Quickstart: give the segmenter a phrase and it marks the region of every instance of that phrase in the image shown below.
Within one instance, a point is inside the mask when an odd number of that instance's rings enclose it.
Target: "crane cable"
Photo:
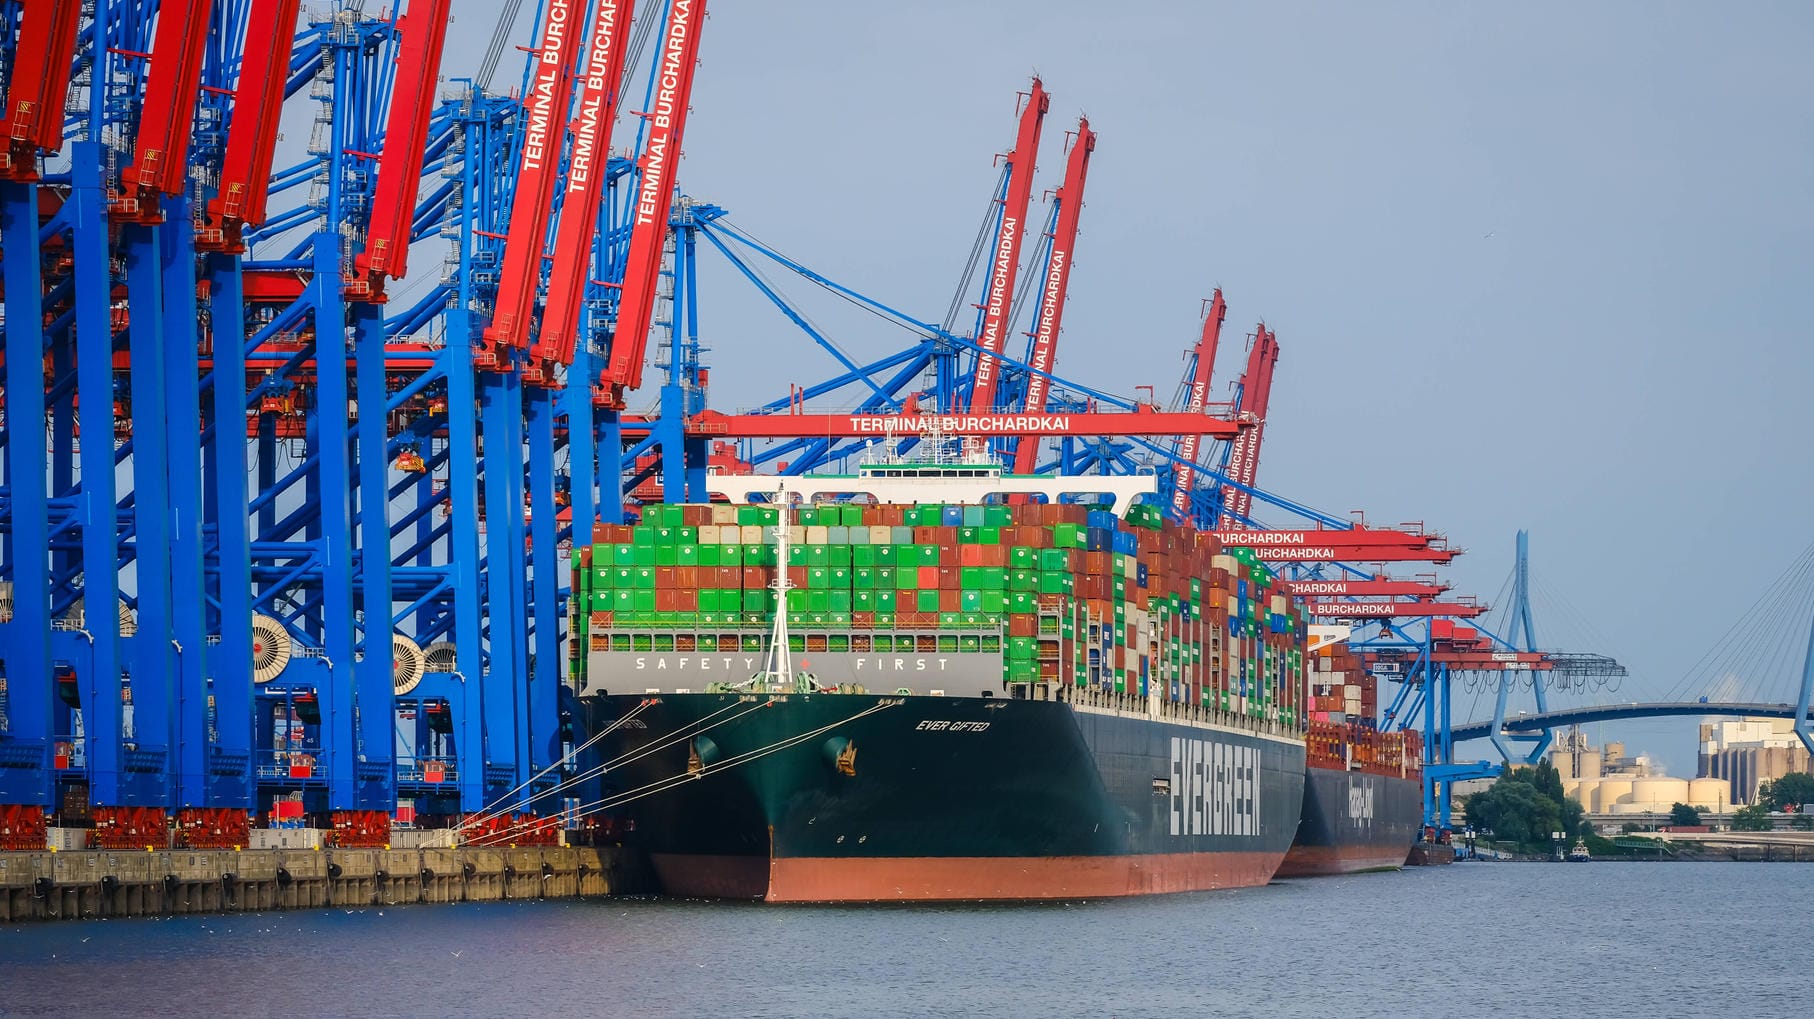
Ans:
[[[569,777],[546,790],[534,793],[511,808],[512,810],[525,809],[537,801],[559,793],[581,782],[649,756],[690,737],[695,737],[735,721],[767,705],[761,702],[742,712],[694,731],[689,730],[737,706],[741,701],[732,703],[719,711],[691,723],[651,744],[643,746]]]
[[[614,721],[592,737],[514,788],[500,795],[476,814],[470,816],[462,822],[462,827],[482,823],[501,813],[508,813],[512,810],[498,811],[498,805],[518,793],[555,769],[560,767],[616,730],[647,708],[649,701],[645,699],[632,710]]]
[[[714,718],[736,708],[742,701],[737,701],[693,722],[649,745],[637,749],[564,779],[548,789],[536,792],[502,810],[489,809],[479,816],[461,825],[464,828],[528,808],[538,800],[554,795],[573,785],[617,767],[636,761],[691,736],[696,736],[738,719],[766,705],[759,704],[730,718],[712,722]],[[632,717],[657,699],[643,700],[637,709],[627,714],[584,745],[589,746],[627,722]],[[562,761],[544,770],[543,774],[574,756],[581,748],[577,748],[573,753],[565,756]],[[509,796],[530,784],[525,783],[503,796]],[[696,731],[688,731],[699,724],[705,727]]]
[[[574,819],[578,819],[659,793],[708,774],[725,771],[797,745],[831,730],[894,706],[901,701],[884,699],[849,717],[801,734],[787,737],[755,750],[748,751],[718,763],[704,766],[697,772],[688,771],[658,779],[637,788],[610,795],[575,808]],[[530,822],[481,836],[468,843],[475,846],[496,845],[495,840],[515,834],[517,829],[531,827],[537,822]],[[775,703],[767,700],[761,706]]]
[[[488,91],[499,62],[513,34],[514,26],[522,5],[522,0],[504,0],[475,79],[480,91]]]

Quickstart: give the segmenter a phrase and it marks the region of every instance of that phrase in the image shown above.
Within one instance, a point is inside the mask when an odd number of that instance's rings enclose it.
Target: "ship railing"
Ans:
[[[1065,688],[1059,698],[1088,709],[1111,712],[1127,717],[1150,717],[1190,724],[1207,725],[1248,730],[1260,733],[1285,734],[1290,728],[1274,719],[1226,711],[1208,706],[1154,699],[1134,693],[1122,693],[1085,687],[1081,688]]]

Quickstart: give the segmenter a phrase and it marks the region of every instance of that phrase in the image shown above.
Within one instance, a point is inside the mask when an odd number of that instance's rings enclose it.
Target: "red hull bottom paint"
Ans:
[[[1359,845],[1339,847],[1312,847],[1294,846],[1287,854],[1276,875],[1281,878],[1291,878],[1338,875],[1400,868],[1404,866],[1410,851],[1410,846]]]
[[[1260,886],[1269,882],[1282,861],[1282,854],[1263,852],[1221,852],[1107,856],[1020,858],[825,858],[777,859],[771,862],[767,901],[792,903],[1075,899],[1118,897]]]

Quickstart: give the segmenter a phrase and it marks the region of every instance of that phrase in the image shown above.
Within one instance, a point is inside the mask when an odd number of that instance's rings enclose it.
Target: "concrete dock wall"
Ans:
[[[120,852],[86,851],[0,853],[0,923],[37,919],[73,919],[420,903],[491,901],[633,894],[649,890],[647,870],[635,855],[619,848],[550,847],[546,848],[450,848]]]

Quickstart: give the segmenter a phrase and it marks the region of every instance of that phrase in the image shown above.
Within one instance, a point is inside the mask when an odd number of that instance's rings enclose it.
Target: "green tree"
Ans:
[[[1772,810],[1781,811],[1799,810],[1802,804],[1814,803],[1814,775],[1806,773],[1790,773],[1772,781],[1763,783],[1759,790],[1759,801],[1768,805]]]
[[[1771,831],[1773,826],[1768,805],[1760,801],[1738,810],[1733,814],[1731,828],[1736,831]]]
[[[1701,825],[1702,821],[1698,808],[1678,802],[1672,805],[1670,822],[1671,826],[1685,827]]]
[[[1526,851],[1544,851],[1550,847],[1552,832],[1561,831],[1569,838],[1591,834],[1591,826],[1585,822],[1583,810],[1579,802],[1563,794],[1558,773],[1547,761],[1536,766],[1506,772],[1487,790],[1467,798],[1465,806],[1469,822],[1477,828],[1494,830],[1497,840],[1513,842]]]

